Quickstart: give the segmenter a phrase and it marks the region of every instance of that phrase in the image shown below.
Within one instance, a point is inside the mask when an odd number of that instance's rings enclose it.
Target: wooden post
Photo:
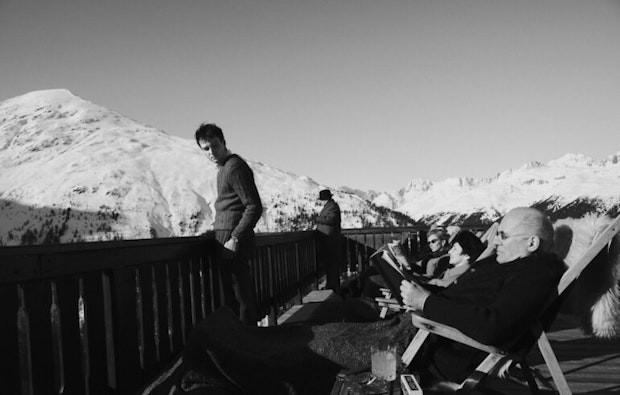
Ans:
[[[295,268],[296,272],[297,288],[298,292],[299,302],[301,305],[303,302],[303,291],[301,281],[301,273],[300,260],[299,243],[295,241]]]
[[[32,359],[30,331],[29,316],[26,306],[24,291],[21,284],[17,284],[17,290],[19,303],[19,307],[17,313],[18,350],[19,352],[20,373],[21,383],[21,391],[22,395],[30,395],[34,394],[33,382]]]

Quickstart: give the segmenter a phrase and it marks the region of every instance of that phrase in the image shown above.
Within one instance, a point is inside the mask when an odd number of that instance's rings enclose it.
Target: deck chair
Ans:
[[[537,393],[538,387],[531,371],[525,362],[525,358],[530,350],[537,345],[550,372],[558,392],[562,395],[572,394],[545,332],[540,318],[545,311],[551,308],[554,301],[561,296],[586,267],[610,242],[620,230],[620,215],[610,225],[595,238],[590,246],[578,261],[564,273],[557,287],[557,294],[548,300],[541,314],[532,324],[530,328],[534,341],[521,347],[517,352],[509,353],[499,348],[479,343],[456,329],[427,319],[415,312],[411,312],[412,322],[419,330],[401,357],[404,365],[409,365],[421,347],[428,336],[432,333],[475,348],[488,353],[487,357],[481,362],[474,372],[457,387],[458,391],[469,392],[485,377],[503,367],[509,362],[515,362],[519,364],[533,393]]]
[[[398,303],[392,296],[391,290],[387,288],[381,288],[380,291],[383,295],[374,299],[381,309],[379,315],[381,319],[385,318],[390,310],[397,311],[406,309]],[[481,241],[487,243],[487,247],[477,259],[477,261],[485,258],[492,254],[494,250],[493,245],[493,239],[495,236],[499,223],[497,221],[491,225],[481,237]]]

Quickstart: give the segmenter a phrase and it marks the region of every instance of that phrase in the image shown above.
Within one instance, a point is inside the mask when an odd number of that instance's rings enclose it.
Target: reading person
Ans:
[[[433,292],[406,281],[401,283],[401,295],[405,304],[424,313],[425,317],[456,328],[468,336],[482,343],[505,348],[519,334],[523,333],[537,315],[550,294],[555,290],[564,269],[564,263],[549,251],[553,241],[553,228],[549,219],[538,210],[531,208],[517,208],[508,212],[501,221],[494,242],[495,254],[476,262],[449,287]],[[434,341],[427,341],[414,360],[411,368],[417,369],[426,380],[432,378],[461,383],[484,358],[485,353],[444,338],[435,337]]]
[[[476,235],[469,231],[464,230],[457,233],[453,238],[450,244],[450,248],[448,252],[450,266],[439,277],[429,280],[426,284],[435,286],[446,287],[455,281],[462,274],[468,270],[471,264],[475,262],[484,250],[485,246]]]
[[[214,124],[203,124],[195,131],[195,138],[198,145],[218,167],[217,180],[217,197],[214,205],[216,211],[214,225],[215,236],[218,246],[218,255],[224,291],[225,303],[234,310],[238,308],[239,318],[246,324],[255,326],[259,318],[254,299],[251,272],[248,260],[254,244],[254,228],[262,213],[262,203],[254,179],[253,171],[242,158],[228,149],[221,129]]]
[[[449,266],[447,253],[450,248],[448,232],[445,229],[437,227],[439,228],[433,228],[428,232],[427,239],[429,251],[421,254],[421,258],[416,262],[416,266],[412,266],[414,271],[430,277],[436,277],[442,274],[447,268]]]

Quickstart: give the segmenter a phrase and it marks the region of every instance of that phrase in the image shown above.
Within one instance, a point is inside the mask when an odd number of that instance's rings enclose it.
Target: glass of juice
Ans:
[[[397,350],[395,345],[384,342],[380,342],[375,345],[371,345],[371,372],[374,377],[388,381],[392,381],[396,379],[397,363]]]

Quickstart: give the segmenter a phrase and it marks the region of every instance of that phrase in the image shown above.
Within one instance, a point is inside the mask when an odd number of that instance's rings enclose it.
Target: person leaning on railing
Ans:
[[[542,306],[556,286],[565,268],[561,260],[549,252],[553,242],[553,228],[549,219],[541,212],[532,208],[516,208],[506,214],[499,225],[496,237],[491,242],[495,253],[476,262],[450,286],[432,292],[422,287],[406,281],[401,283],[401,295],[406,305],[416,310],[421,310],[426,318],[456,328],[466,335],[482,343],[502,348],[508,348],[517,335],[524,332],[539,313]],[[434,341],[426,342],[410,366],[414,370],[418,370],[426,383],[435,380],[445,380],[459,382],[466,378],[482,360],[486,354],[467,346],[442,338],[434,337]]]
[[[215,237],[218,247],[218,256],[226,303],[234,310],[238,308],[239,317],[244,323],[255,326],[259,317],[253,293],[251,272],[248,260],[254,246],[254,228],[263,211],[261,200],[254,179],[253,171],[242,158],[228,150],[221,128],[214,124],[203,124],[195,131],[195,138],[198,145],[217,166],[217,197],[214,205],[216,211],[214,225]]]

